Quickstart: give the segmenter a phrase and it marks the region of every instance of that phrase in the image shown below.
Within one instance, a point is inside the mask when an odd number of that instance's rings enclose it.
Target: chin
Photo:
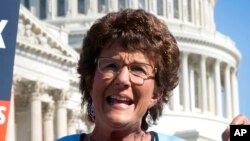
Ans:
[[[123,128],[128,126],[129,124],[130,126],[130,122],[128,118],[126,116],[124,120],[124,116],[123,118],[119,118],[115,117],[117,118],[108,118],[108,122],[106,122],[107,124],[113,128]]]

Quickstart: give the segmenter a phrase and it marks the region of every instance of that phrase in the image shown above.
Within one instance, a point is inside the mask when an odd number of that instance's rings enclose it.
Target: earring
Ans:
[[[93,103],[91,103],[90,105],[89,103],[88,110],[88,114],[92,121],[96,120],[95,119],[95,109]]]
[[[149,125],[147,126],[152,126],[154,122],[149,110],[148,111],[147,115],[145,119],[147,124]]]

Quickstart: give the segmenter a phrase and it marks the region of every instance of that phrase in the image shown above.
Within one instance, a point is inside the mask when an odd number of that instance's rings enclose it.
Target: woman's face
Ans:
[[[100,72],[97,67],[95,74],[92,89],[90,93],[92,98],[95,109],[95,120],[96,126],[108,127],[112,129],[127,128],[135,127],[136,128],[140,127],[141,123],[141,120],[147,109],[151,107],[157,102],[157,98],[153,98],[153,94],[155,89],[155,79],[146,79],[143,84],[139,85],[132,82],[130,78],[131,74],[126,65],[121,68],[120,72],[112,77],[109,75]],[[117,61],[120,61],[125,64],[137,63],[141,63],[148,64],[154,67],[154,63],[146,56],[140,52],[126,52],[118,43],[114,43],[110,48],[102,50],[99,58],[111,58]],[[112,65],[109,67],[113,67]]]

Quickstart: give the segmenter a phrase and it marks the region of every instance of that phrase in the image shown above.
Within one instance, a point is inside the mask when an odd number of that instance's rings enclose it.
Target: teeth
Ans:
[[[117,95],[114,95],[110,96],[110,98],[123,101],[131,101],[129,98],[123,97]]]
[[[111,95],[113,96],[108,96],[107,98],[107,102],[112,105],[115,104],[121,104],[121,103],[129,105],[133,104],[133,100],[132,100],[129,98],[117,95]]]

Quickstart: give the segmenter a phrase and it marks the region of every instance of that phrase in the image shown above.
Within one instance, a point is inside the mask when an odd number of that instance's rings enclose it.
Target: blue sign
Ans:
[[[11,91],[13,72],[14,59],[16,44],[17,29],[18,21],[19,9],[20,1],[18,0],[1,0],[0,5],[0,133],[1,131],[0,139],[1,141],[5,141],[6,131],[7,126],[8,122],[9,108],[10,103]]]

